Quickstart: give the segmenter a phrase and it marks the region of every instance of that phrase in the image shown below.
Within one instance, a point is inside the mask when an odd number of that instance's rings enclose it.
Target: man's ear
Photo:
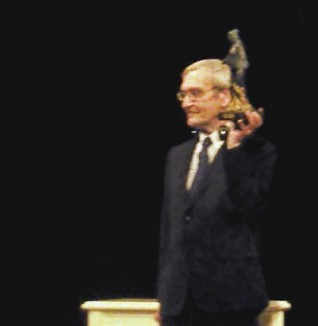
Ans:
[[[225,107],[231,102],[231,94],[229,89],[224,89],[220,91],[218,95],[219,95],[221,102],[222,106]]]

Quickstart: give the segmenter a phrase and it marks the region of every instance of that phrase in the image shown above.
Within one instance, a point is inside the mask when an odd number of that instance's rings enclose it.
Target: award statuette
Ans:
[[[246,71],[249,66],[249,64],[244,44],[240,37],[238,29],[232,29],[227,34],[228,40],[230,41],[231,45],[227,55],[222,61],[229,66],[231,70],[231,85],[229,89],[230,90],[232,99],[225,111],[219,113],[218,118],[221,120],[230,120],[235,122],[235,127],[239,129],[238,121],[242,119],[245,124],[249,123],[244,113],[247,111],[254,111],[255,109],[250,102],[246,93],[245,81]],[[229,129],[225,126],[221,126],[219,130],[220,139],[225,140]],[[264,112],[256,110],[263,117]]]

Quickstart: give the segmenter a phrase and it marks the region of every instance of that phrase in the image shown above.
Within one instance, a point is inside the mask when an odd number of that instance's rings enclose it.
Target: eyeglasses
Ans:
[[[214,87],[208,90],[197,89],[193,89],[188,91],[178,91],[176,95],[178,101],[182,102],[185,98],[187,95],[190,100],[198,100],[204,96],[207,92],[219,87]]]

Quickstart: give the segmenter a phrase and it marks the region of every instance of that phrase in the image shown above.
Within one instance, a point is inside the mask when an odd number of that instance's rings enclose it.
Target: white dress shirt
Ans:
[[[199,159],[199,154],[202,148],[202,146],[203,142],[206,137],[210,137],[212,144],[209,146],[208,151],[209,163],[213,162],[213,161],[215,157],[222,145],[224,141],[220,140],[218,131],[217,130],[211,133],[212,134],[207,135],[203,133],[199,133],[199,140],[195,146],[191,161],[186,185],[186,189],[188,190],[190,189],[192,184],[198,167]]]

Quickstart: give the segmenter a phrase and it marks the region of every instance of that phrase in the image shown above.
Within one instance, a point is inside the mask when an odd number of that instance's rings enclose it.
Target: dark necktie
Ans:
[[[201,151],[199,155],[199,159],[198,168],[194,179],[191,188],[189,189],[189,193],[192,197],[197,191],[201,183],[207,167],[208,165],[208,148],[212,143],[210,137],[206,137],[204,141],[203,142]]]

